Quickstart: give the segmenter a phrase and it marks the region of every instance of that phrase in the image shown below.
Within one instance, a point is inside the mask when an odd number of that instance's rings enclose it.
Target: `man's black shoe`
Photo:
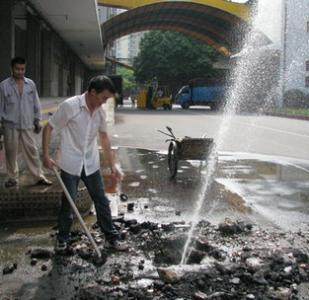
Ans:
[[[46,179],[47,178],[43,179],[43,178],[39,180],[36,184],[36,185],[43,186],[48,186],[52,185],[52,182]]]
[[[16,187],[18,183],[15,179],[7,179],[9,180],[5,182],[5,187],[8,188]]]

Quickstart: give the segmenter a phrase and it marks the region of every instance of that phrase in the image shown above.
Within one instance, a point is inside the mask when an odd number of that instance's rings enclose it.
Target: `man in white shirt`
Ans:
[[[106,245],[117,250],[127,250],[127,245],[119,241],[119,234],[113,225],[109,203],[109,201],[105,194],[102,178],[100,171],[100,162],[97,141],[97,136],[99,132],[101,144],[107,159],[112,175],[117,177],[121,176],[115,165],[108,136],[106,130],[106,125],[105,114],[101,105],[116,92],[111,80],[105,76],[96,76],[90,80],[87,92],[81,95],[77,95],[62,102],[45,127],[43,131],[43,162],[45,167],[51,169],[57,164],[49,155],[49,146],[52,130],[61,131],[60,157],[59,166],[61,170],[61,177],[73,200],[76,198],[77,191],[79,180],[82,179],[94,203],[97,216],[98,224],[105,235],[107,241]],[[58,218],[59,231],[55,250],[58,251],[66,250],[70,229],[73,219],[72,211],[69,203],[63,194],[61,209]]]

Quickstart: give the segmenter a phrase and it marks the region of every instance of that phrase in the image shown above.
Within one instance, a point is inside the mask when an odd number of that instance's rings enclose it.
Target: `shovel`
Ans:
[[[62,180],[62,179],[55,166],[54,165],[53,170],[63,190],[68,201],[76,215],[80,223],[83,228],[93,247],[97,255],[96,260],[95,258],[94,262],[96,265],[100,265],[105,263],[105,258],[102,257],[102,254],[85,223],[80,214],[74,202],[67,189]]]

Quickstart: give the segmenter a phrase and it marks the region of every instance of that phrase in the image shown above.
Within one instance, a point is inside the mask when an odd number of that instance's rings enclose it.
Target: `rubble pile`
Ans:
[[[300,295],[300,287],[307,285],[309,277],[308,250],[303,245],[307,245],[306,234],[300,233],[296,234],[277,231],[271,232],[241,221],[233,222],[229,220],[217,226],[204,221],[199,222],[189,248],[186,264],[180,265],[183,249],[190,226],[184,222],[161,224],[150,222],[139,223],[135,220],[128,220],[122,217],[115,220],[115,224],[130,246],[129,252],[102,251],[107,260],[103,266],[97,267],[91,263],[91,259],[95,254],[86,237],[80,232],[73,234],[72,251],[66,256],[59,256],[46,249],[33,249],[26,254],[32,267],[45,272],[47,278],[66,281],[67,290],[61,294],[65,300],[65,295],[70,295],[71,299],[110,299],[194,299],[198,300],[209,299],[283,299],[309,299]],[[103,245],[104,239],[95,226],[93,226],[93,233],[98,244]],[[4,267],[3,274],[18,272],[18,264]]]

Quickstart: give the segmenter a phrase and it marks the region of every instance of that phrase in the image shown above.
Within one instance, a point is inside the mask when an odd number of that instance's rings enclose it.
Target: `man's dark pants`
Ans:
[[[72,175],[62,170],[61,171],[61,177],[74,202],[76,197],[78,189],[78,186],[80,179],[83,181],[94,203],[96,211],[98,224],[105,236],[108,241],[119,239],[119,234],[113,225],[109,201],[105,194],[104,189],[102,178],[101,174],[99,170],[94,173],[90,175],[86,176],[85,172],[83,168],[80,178],[79,176]],[[70,230],[73,220],[73,213],[70,204],[63,193],[62,202],[60,212],[58,218],[58,223],[59,229],[58,240],[62,242],[68,241],[69,237]]]

